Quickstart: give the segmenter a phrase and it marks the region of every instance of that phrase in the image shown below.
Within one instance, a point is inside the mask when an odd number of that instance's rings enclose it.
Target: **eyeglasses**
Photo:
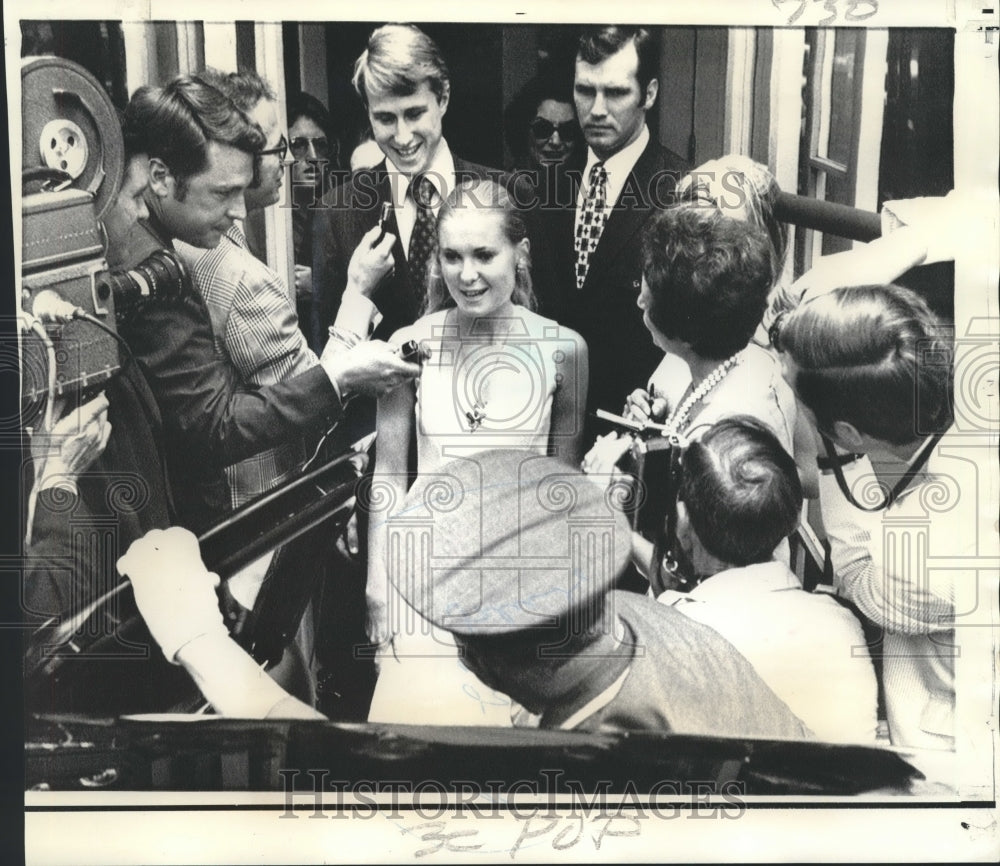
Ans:
[[[535,139],[539,141],[546,141],[552,137],[553,133],[558,132],[561,139],[576,139],[578,127],[575,121],[567,121],[553,124],[552,122],[540,117],[535,117],[529,125],[530,130]]]
[[[271,155],[277,155],[280,161],[284,161],[287,155],[289,145],[284,135],[282,135],[277,145],[271,148],[263,149],[256,154],[260,158]]]
[[[313,138],[300,136],[292,139],[289,144],[292,155],[297,159],[305,158],[308,154],[311,145],[316,157],[320,159],[329,157],[330,153],[330,145],[328,140],[325,136]]]

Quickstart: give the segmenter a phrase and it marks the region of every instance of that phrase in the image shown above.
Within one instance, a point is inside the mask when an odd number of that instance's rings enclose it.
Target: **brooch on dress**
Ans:
[[[470,433],[474,433],[482,424],[486,417],[485,404],[477,401],[470,410],[466,411],[465,415],[467,419]]]

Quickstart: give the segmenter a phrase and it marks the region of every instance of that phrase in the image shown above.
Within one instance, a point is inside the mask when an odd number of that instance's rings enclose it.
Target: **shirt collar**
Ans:
[[[687,593],[687,598],[698,601],[731,601],[745,597],[750,594],[758,594],[802,588],[797,578],[784,563],[773,560],[740,568],[733,568],[717,574],[706,580]]]
[[[424,172],[434,185],[439,197],[434,207],[435,211],[440,203],[445,200],[455,184],[455,172],[454,159],[446,140],[442,137],[439,142],[434,157]],[[394,209],[402,207],[412,178],[399,171],[390,158],[386,156],[386,169],[390,185],[390,193]]]
[[[248,250],[249,248],[242,221],[236,220],[224,236],[238,247]]]
[[[648,143],[650,138],[648,126],[644,124],[640,133],[636,140],[602,162],[608,177],[608,185],[620,190]],[[588,156],[584,176],[584,184],[588,182],[592,166],[601,161],[592,149],[588,148]],[[617,195],[613,200],[609,194],[608,202],[617,201]]]

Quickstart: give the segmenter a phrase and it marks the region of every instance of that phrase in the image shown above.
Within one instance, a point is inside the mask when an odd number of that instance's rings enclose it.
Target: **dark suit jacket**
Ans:
[[[642,273],[642,228],[654,210],[671,205],[676,183],[688,169],[686,162],[651,138],[635,165],[613,210],[608,217],[597,248],[590,259],[586,281],[581,291],[576,289],[574,239],[575,207],[561,210],[555,217],[553,232],[556,236],[562,292],[567,296],[567,324],[580,332],[589,347],[590,382],[588,406],[591,411],[597,408],[620,412],[627,394],[637,387],[645,387],[649,377],[661,359],[663,353],[654,346],[636,304],[640,292]]]
[[[198,291],[181,299],[148,303],[121,330],[149,383],[159,405],[163,421],[171,483],[180,522],[197,532],[230,510],[224,467],[301,434],[326,429],[342,415],[342,408],[327,375],[320,366],[272,386],[250,389],[241,383],[233,366],[215,356],[210,316]],[[124,262],[129,268],[144,260],[153,250],[172,247],[162,231],[150,224],[139,223],[129,237]]]

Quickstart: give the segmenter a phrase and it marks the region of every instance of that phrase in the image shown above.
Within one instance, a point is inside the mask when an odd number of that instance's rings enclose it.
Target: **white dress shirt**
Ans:
[[[685,594],[669,590],[657,597],[660,603],[677,607],[680,612],[710,627],[736,647],[780,699],[823,741],[873,743],[876,733],[876,677],[859,620],[827,594],[803,592],[795,575],[782,563],[773,561],[718,573]]]
[[[648,143],[650,138],[648,127],[644,125],[640,134],[636,140],[602,162],[607,175],[606,188],[606,206],[609,210],[615,205],[626,183],[627,179]],[[577,201],[577,221],[580,215],[589,190],[589,181],[591,169],[595,164],[601,161],[592,149],[588,149],[588,157]]]
[[[407,195],[411,180],[410,176],[399,171],[387,155],[386,164],[389,180],[391,200],[404,253],[408,255],[410,239],[416,220],[416,204],[412,196]],[[439,142],[433,157],[425,172],[433,184],[437,193],[431,208],[436,217],[442,203],[456,185],[454,160],[446,141],[442,138]]]

